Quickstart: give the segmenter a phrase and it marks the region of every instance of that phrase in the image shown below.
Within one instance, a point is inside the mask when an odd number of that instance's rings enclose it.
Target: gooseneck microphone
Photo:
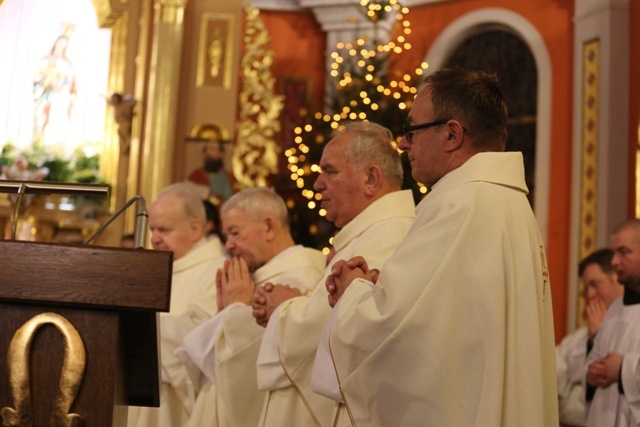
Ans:
[[[138,194],[127,201],[124,206],[115,213],[97,230],[90,237],[85,240],[83,244],[87,245],[105,229],[129,207],[135,202],[139,202],[138,210],[136,216],[136,220],[134,232],[134,248],[144,248],[147,238],[148,214],[145,201],[143,197]]]

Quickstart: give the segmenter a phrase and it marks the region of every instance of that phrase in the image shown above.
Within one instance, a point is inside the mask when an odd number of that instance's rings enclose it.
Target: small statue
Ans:
[[[128,154],[130,150],[130,146],[132,134],[132,124],[135,113],[134,109],[137,102],[130,94],[123,95],[119,93],[113,93],[109,99],[108,104],[112,106],[114,110],[114,120],[118,125],[118,133],[120,140],[120,146],[121,154]]]

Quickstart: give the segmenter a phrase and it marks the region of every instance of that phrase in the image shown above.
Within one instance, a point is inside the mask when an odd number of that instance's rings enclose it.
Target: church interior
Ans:
[[[530,200],[546,245],[557,342],[582,322],[576,262],[591,251],[607,245],[613,225],[639,215],[640,82],[634,78],[640,70],[640,2],[629,0],[363,0],[359,3],[345,0],[51,0],[45,1],[0,0],[0,58],[14,58],[15,65],[0,70],[0,164],[6,179],[59,180],[110,186],[107,202],[92,203],[69,197],[35,197],[20,213],[22,240],[70,242],[79,234],[85,237],[133,196],[141,195],[150,202],[164,186],[184,180],[202,164],[203,146],[212,136],[222,140],[223,166],[232,179],[234,190],[259,185],[273,186],[287,201],[299,240],[323,249],[333,229],[323,220],[321,205],[311,189],[325,135],[342,120],[367,119],[387,125],[398,139],[416,89],[426,73],[446,67],[478,68],[498,75],[509,103],[509,151],[523,151]],[[115,222],[96,244],[116,247],[134,228],[132,212]],[[7,194],[0,195],[0,226],[8,230],[13,206]],[[419,200],[427,189],[409,182]]]

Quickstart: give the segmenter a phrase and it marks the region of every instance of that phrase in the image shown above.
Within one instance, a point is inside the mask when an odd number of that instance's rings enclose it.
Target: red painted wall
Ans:
[[[274,60],[271,71],[278,80],[284,77],[293,78],[309,78],[312,85],[310,93],[313,111],[322,110],[322,101],[324,94],[325,66],[326,35],[321,29],[314,16],[311,12],[279,12],[261,11],[260,16],[271,37],[268,47],[274,51]]]

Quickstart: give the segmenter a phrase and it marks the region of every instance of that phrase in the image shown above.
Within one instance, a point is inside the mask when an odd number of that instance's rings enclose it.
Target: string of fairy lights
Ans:
[[[295,128],[294,146],[285,150],[290,177],[306,201],[308,210],[317,210],[318,215],[324,217],[327,213],[321,206],[321,194],[314,191],[312,185],[316,174],[320,172],[319,157],[313,158],[311,151],[324,145],[327,140],[329,131],[338,129],[342,121],[363,120],[374,120],[375,115],[383,114],[393,103],[393,107],[406,112],[410,109],[417,90],[413,82],[422,75],[428,66],[425,62],[414,70],[414,75],[397,72],[393,76],[389,75],[388,59],[390,55],[402,53],[411,49],[411,45],[406,39],[411,33],[410,21],[404,18],[409,9],[400,5],[397,0],[361,0],[360,5],[367,19],[374,25],[374,36],[368,35],[361,36],[353,42],[339,42],[331,55],[330,76],[337,81],[336,90],[338,100],[335,113],[330,114],[317,112],[306,120],[306,124]],[[376,39],[375,34],[376,24],[388,18],[392,13],[395,26],[401,26],[392,39],[384,43]],[[396,148],[401,136],[397,140],[389,142]],[[380,72],[387,74],[387,79],[380,79]],[[426,187],[420,186],[420,191],[426,194]]]

